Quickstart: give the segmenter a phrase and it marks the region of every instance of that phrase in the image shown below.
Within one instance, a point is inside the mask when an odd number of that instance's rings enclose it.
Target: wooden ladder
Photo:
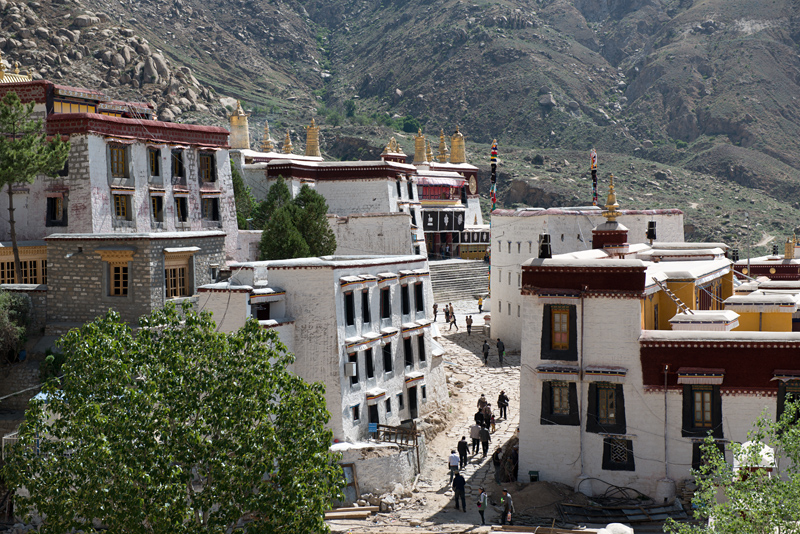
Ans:
[[[682,302],[678,296],[672,291],[662,282],[656,279],[654,280],[661,290],[671,298],[675,303],[680,313],[692,315],[694,314],[692,310]]]

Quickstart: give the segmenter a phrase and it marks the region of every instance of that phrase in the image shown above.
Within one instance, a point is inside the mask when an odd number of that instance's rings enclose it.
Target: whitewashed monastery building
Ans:
[[[522,265],[521,295],[522,307],[521,405],[526,407],[520,418],[520,472],[538,471],[541,479],[567,483],[588,494],[602,494],[610,484],[637,489],[660,500],[674,497],[676,483],[690,476],[690,469],[701,464],[700,442],[710,433],[723,450],[727,441],[747,441],[747,433],[764,410],[772,417],[781,415],[785,401],[800,385],[796,354],[800,344],[800,334],[792,331],[792,317],[798,313],[800,286],[797,281],[754,281],[736,288],[732,263],[718,244],[653,246],[628,244],[627,229],[617,221],[616,200],[612,190],[605,215],[609,220],[595,228],[594,249],[551,256],[546,251]]]

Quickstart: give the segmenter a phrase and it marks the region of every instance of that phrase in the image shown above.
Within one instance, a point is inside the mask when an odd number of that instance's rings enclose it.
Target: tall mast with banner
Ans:
[[[496,174],[497,166],[497,143],[496,139],[493,139],[491,150],[491,156],[490,160],[491,164],[491,180],[490,195],[492,203],[492,211],[495,209],[497,200],[497,172]],[[491,267],[489,270],[489,295],[491,288],[490,283],[491,271]],[[490,216],[490,237],[491,235],[491,214]]]
[[[593,206],[598,206],[597,181],[597,154],[594,148],[590,153],[590,159],[591,163],[590,165],[592,181]]]

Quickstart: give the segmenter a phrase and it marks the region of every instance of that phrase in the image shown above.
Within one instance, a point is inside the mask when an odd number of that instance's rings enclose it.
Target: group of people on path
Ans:
[[[451,487],[454,493],[455,505],[455,510],[461,510],[466,514],[466,480],[459,471],[456,471],[451,481]],[[500,521],[500,525],[513,524],[512,515],[515,511],[512,498],[508,490],[504,488],[502,491],[501,504],[503,508]],[[477,503],[478,511],[481,517],[481,525],[486,525],[485,514],[489,504],[489,499],[484,487],[481,485]]]
[[[454,309],[454,308],[451,302],[444,306],[445,323],[449,325],[448,331],[452,330],[454,326],[457,332],[459,330]],[[473,323],[472,315],[468,315],[465,320],[468,335],[471,335],[471,331]],[[439,305],[436,303],[433,304],[434,323],[437,320]]]
[[[498,355],[499,363],[502,367],[505,354],[505,346],[503,342],[498,337],[496,344]],[[488,340],[485,340],[482,348],[482,352],[485,365],[488,365],[488,361],[490,349],[490,346]]]

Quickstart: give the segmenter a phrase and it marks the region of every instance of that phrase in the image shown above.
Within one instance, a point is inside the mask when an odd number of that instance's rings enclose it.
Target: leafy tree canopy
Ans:
[[[797,520],[800,515],[800,428],[797,424],[800,403],[787,402],[784,413],[778,421],[774,421],[765,414],[757,421],[744,444],[732,442],[727,445],[730,452],[729,459],[735,459],[736,466],[728,463],[712,437],[708,437],[702,447],[704,465],[694,473],[698,487],[692,502],[695,518],[701,521],[701,525],[681,524],[671,521],[665,527],[666,532],[685,534],[713,533],[722,534],[783,534],[800,533],[800,524]],[[772,449],[772,460],[765,446]]]
[[[140,319],[140,329],[134,333],[114,311],[68,333],[59,343],[66,356],[61,381],[51,380],[45,385],[46,401],[33,401],[3,474],[11,488],[26,488],[31,496],[17,500],[21,508],[47,516],[40,532],[59,534],[81,530],[88,533],[101,531],[140,533],[226,533],[245,522],[249,533],[300,532],[324,532],[323,512],[340,493],[343,478],[337,456],[328,451],[333,434],[323,427],[328,420],[322,384],[308,384],[286,369],[293,359],[273,331],[260,328],[251,318],[241,330],[230,334],[218,333],[209,314],[169,306]]]
[[[295,199],[291,200],[291,194],[283,179],[279,177],[275,184],[271,186],[267,196],[265,212],[268,216],[260,244],[261,260],[269,260],[324,256],[333,254],[336,249],[335,236],[327,220],[328,206],[323,196],[306,185],[303,186]]]

